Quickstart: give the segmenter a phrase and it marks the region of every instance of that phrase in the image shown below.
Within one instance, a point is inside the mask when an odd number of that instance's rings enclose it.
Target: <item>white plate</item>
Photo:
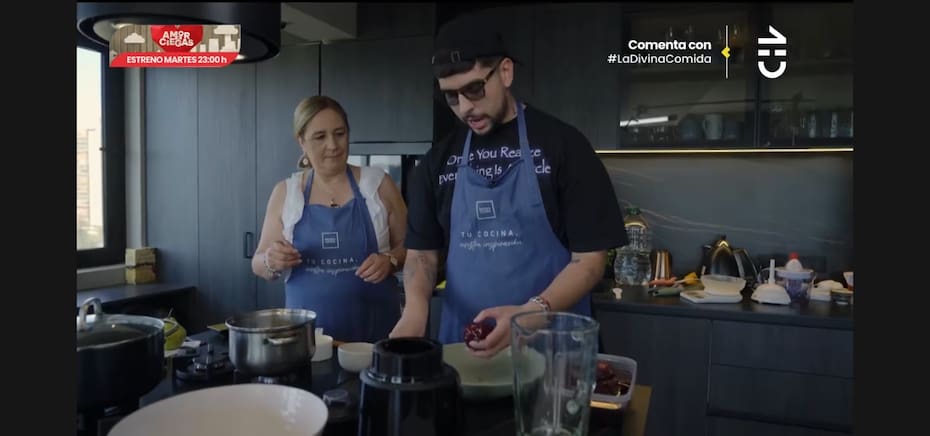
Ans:
[[[480,400],[502,398],[512,396],[514,380],[514,364],[510,347],[506,348],[490,359],[479,358],[471,355],[463,342],[443,345],[443,361],[458,371],[463,398],[470,400]],[[541,354],[534,350],[527,350],[526,354],[527,358],[521,362],[527,366],[523,373],[527,375],[527,382],[541,376],[545,370],[545,357]]]
[[[197,390],[165,399],[142,408],[119,421],[108,436],[172,435],[225,436],[316,436],[321,435],[328,417],[328,411],[322,400],[312,393],[296,388],[282,385],[262,384],[239,384]]]

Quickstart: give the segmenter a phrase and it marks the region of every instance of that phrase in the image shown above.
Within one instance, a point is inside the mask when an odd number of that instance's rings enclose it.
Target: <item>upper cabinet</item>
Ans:
[[[748,36],[752,27],[750,4],[732,4],[710,7],[698,3],[638,9],[634,7],[624,10],[622,24],[623,34],[621,47],[607,59],[620,71],[621,80],[619,124],[620,140],[611,147],[616,149],[693,148],[743,148],[753,146],[755,125],[756,75],[752,66],[755,59]],[[725,47],[729,47],[729,56],[724,55]]]
[[[350,142],[427,142],[432,140],[433,80],[430,67],[430,57],[432,50],[432,36],[415,36],[411,37],[374,40],[357,40],[336,42],[322,46],[320,83],[322,93],[339,101],[349,115]]]
[[[483,9],[476,13],[491,19],[486,22],[500,29],[519,60],[513,91],[515,95],[578,128],[599,152],[647,150],[853,148],[852,3],[799,3],[621,3],[524,4]],[[439,137],[448,127],[448,108],[437,105],[435,125]]]
[[[771,20],[788,40],[788,59],[784,73],[775,80],[763,80],[760,89],[760,145],[764,147],[797,147],[852,146],[854,134],[853,91],[853,9],[851,3],[820,4],[798,3],[787,3],[774,6],[769,10]]]

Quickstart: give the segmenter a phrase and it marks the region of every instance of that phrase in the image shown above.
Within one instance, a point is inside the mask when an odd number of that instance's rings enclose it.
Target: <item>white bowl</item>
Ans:
[[[746,280],[742,278],[713,274],[705,274],[700,277],[705,293],[713,295],[735,295],[740,293],[746,286]]]
[[[308,391],[284,385],[264,384],[238,384],[197,390],[168,398],[139,409],[118,422],[108,436],[192,435],[203,436],[320,436],[328,419],[328,409],[320,398]]]
[[[357,373],[367,368],[371,365],[374,345],[370,343],[362,342],[344,343],[338,347],[337,355],[339,364],[344,370]]]

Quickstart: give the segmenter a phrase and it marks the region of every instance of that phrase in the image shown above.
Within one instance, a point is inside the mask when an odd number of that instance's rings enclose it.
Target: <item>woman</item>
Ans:
[[[286,307],[314,310],[317,315],[316,325],[337,340],[374,342],[386,338],[400,317],[400,290],[393,274],[402,268],[406,251],[403,246],[406,228],[407,210],[398,188],[391,178],[381,168],[348,166],[349,124],[344,110],[338,102],[326,96],[315,96],[301,101],[294,112],[294,133],[303,154],[298,166],[302,169],[276,185],[268,203],[259,245],[252,261],[253,273],[267,280],[285,279]]]

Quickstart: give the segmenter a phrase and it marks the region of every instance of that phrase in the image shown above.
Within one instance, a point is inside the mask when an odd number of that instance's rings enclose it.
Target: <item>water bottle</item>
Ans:
[[[652,268],[650,256],[652,249],[652,235],[651,230],[638,207],[631,207],[626,209],[624,224],[628,238],[628,244],[618,248],[614,264],[615,281],[619,285],[638,285],[647,286],[651,276]]]

